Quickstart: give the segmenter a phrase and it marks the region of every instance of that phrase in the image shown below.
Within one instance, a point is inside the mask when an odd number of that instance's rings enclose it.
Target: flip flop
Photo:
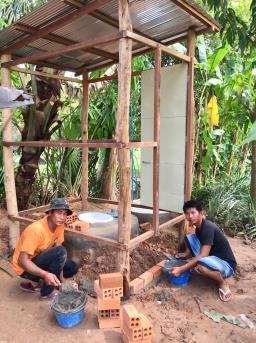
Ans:
[[[21,282],[20,285],[20,287],[23,291],[31,293],[39,292],[40,291],[40,287],[39,285],[35,286],[32,286],[34,285],[30,282]]]
[[[232,294],[229,288],[226,292],[223,289],[219,288],[219,297],[223,302],[227,302],[231,300],[232,296]]]
[[[40,296],[40,300],[43,301],[47,301],[51,300],[50,301],[54,299],[59,293],[59,291],[57,290],[53,290],[51,293],[45,296]]]

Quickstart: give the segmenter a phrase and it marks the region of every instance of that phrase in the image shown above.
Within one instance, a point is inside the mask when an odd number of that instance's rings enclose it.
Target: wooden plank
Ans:
[[[83,142],[77,141],[21,141],[17,142],[11,141],[2,141],[3,146],[9,147],[13,146],[44,147],[56,147],[63,148],[61,147],[80,148],[127,148],[125,149],[132,148],[145,148],[156,147],[158,143],[156,142],[128,142],[127,144],[122,142],[117,142],[110,140],[109,141],[105,140],[88,140]]]
[[[8,214],[14,216],[18,215],[18,209],[16,192],[15,181],[14,167],[13,156],[13,149],[10,145],[9,147],[3,146],[3,163],[4,179],[4,183],[6,198],[6,202]],[[13,140],[13,134],[12,121],[10,120],[12,113],[12,109],[2,109],[3,140]],[[20,230],[18,222],[9,220],[9,244],[11,248],[15,248],[20,235]],[[7,68],[2,68],[2,86],[4,87],[11,88],[11,79],[10,72]],[[3,55],[1,58],[2,62],[6,62],[11,59],[11,55]]]
[[[193,6],[186,1],[182,0],[172,0],[173,4],[174,3],[181,8],[204,24],[210,27],[212,31],[220,31],[221,27],[221,25],[219,24],[214,20],[209,18],[196,10]]]
[[[30,214],[36,212],[45,212],[48,208],[49,210],[50,205],[48,204],[49,205],[44,205],[37,207],[36,207],[21,211],[18,212],[18,215],[22,217],[24,215]],[[70,199],[68,200],[69,204],[71,204],[81,201],[81,199],[79,196],[78,198]]]
[[[152,48],[157,48],[157,47],[161,48],[161,50],[173,57],[178,58],[176,59],[184,61],[189,63],[191,58],[188,56],[178,52],[170,48],[151,39],[146,38],[135,33],[130,31],[125,31],[124,34],[126,36],[133,39],[134,40],[148,46]]]
[[[83,90],[82,107],[81,130],[81,134],[82,140],[85,144],[86,143],[88,139],[88,122],[89,100],[89,92],[88,73],[86,70],[83,74]],[[82,206],[83,211],[87,208],[88,204],[88,199],[87,201],[88,195],[88,147],[83,147],[82,150],[82,177],[81,190]]]
[[[40,147],[60,147],[81,148],[85,147],[92,148],[106,148],[119,147],[121,143],[113,142],[89,142],[91,141],[85,142],[81,142],[55,141],[23,141],[19,142],[9,141],[3,141],[3,146],[9,147],[12,146],[19,146]]]
[[[35,220],[28,218],[17,215],[16,216],[14,215],[8,215],[8,219],[10,219],[12,221],[17,221],[23,223],[25,223],[27,225],[32,224]]]
[[[97,45],[99,45],[117,40],[120,38],[120,34],[118,32],[117,34],[113,34],[107,35],[97,38],[88,39],[82,42],[77,43],[69,46],[64,47],[51,51],[36,53],[28,56],[22,57],[6,63],[2,63],[2,67],[9,68],[13,66],[25,63],[28,63],[45,60],[79,50],[84,48],[85,49],[93,47]]]
[[[75,44],[79,43],[78,42],[58,35],[49,33],[48,35],[44,36],[44,39],[53,42],[67,46]],[[87,49],[81,49],[81,51],[83,51],[99,56],[105,57],[111,59],[115,61],[118,61],[118,56],[114,54],[108,52],[97,48],[89,48]],[[15,23],[17,24],[14,24],[14,28],[22,32],[30,33],[33,34],[41,30],[31,26],[19,23]]]
[[[119,57],[118,80],[118,108],[116,132],[117,141],[127,144],[129,143],[129,113],[130,97],[131,75],[131,66],[132,40],[128,38],[121,38],[119,41]],[[118,241],[122,244],[129,244],[131,232],[131,172],[130,149],[118,149],[119,175],[119,193],[118,216]],[[132,26],[129,9],[129,0],[118,0],[119,28],[120,31],[127,30],[132,30]],[[119,271],[123,273],[125,282],[129,284],[130,274],[129,250],[124,250],[119,252],[117,262]]]
[[[181,214],[176,217],[160,225],[159,224],[159,229],[160,231],[167,228],[172,225],[172,226],[184,220],[185,219],[185,215],[183,214]]]
[[[142,242],[145,241],[150,238],[154,236],[155,233],[154,230],[150,230],[146,232],[141,235],[140,235],[136,237],[131,240],[130,241],[128,246],[130,250],[131,249],[135,247]]]
[[[82,80],[80,79],[69,77],[62,76],[58,75],[36,71],[33,71],[25,68],[15,67],[14,67],[9,68],[13,71],[16,71],[22,73],[29,74],[42,77],[56,79],[63,81],[67,81],[77,83],[81,83],[82,85]]]
[[[91,197],[88,197],[88,200],[93,202],[100,203],[105,203],[118,205],[118,201],[107,199]],[[152,211],[153,207],[139,204],[133,203],[131,203],[131,206],[137,208],[151,209]],[[158,209],[161,211],[170,212],[170,213],[173,211],[162,209]]]
[[[116,80],[118,79],[118,75],[116,73],[115,75],[105,76],[97,78],[91,79],[88,80],[88,83],[92,83],[108,81]],[[142,72],[143,71],[136,71],[131,73],[131,76],[140,76]]]
[[[154,141],[157,142],[157,146],[154,147],[153,152],[153,229],[156,235],[158,233],[159,221],[159,181],[160,147],[159,145],[160,141],[160,84],[161,62],[161,48],[158,46],[155,52],[155,58],[154,81]]]
[[[113,0],[96,0],[86,5],[82,8],[74,11],[63,16],[59,19],[57,19],[52,23],[42,28],[36,33],[30,36],[26,37],[11,45],[7,48],[1,51],[1,54],[9,54],[20,48],[25,46],[36,40],[65,26],[87,14],[98,9],[106,4],[110,3]]]
[[[73,235],[74,236],[83,238],[87,240],[96,241],[96,242],[108,245],[119,250],[127,250],[125,246],[116,241],[111,239],[98,236],[89,233],[83,232],[75,231],[66,228],[65,231]],[[127,247],[128,249],[128,246]]]
[[[192,178],[193,180],[192,170],[194,154],[194,59],[193,59],[195,52],[196,37],[194,31],[190,30],[188,37],[188,53],[191,57],[191,61],[188,66],[188,72],[187,95],[187,104],[186,127],[186,139],[185,162],[185,192],[184,197],[186,201],[190,199],[192,190]]]

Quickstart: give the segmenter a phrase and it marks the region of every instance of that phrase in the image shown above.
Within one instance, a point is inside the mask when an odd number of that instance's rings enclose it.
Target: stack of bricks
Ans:
[[[151,343],[152,337],[153,332],[151,323],[147,317],[137,311],[137,309],[132,305],[128,304],[123,306],[122,311],[121,337],[124,343],[132,343],[136,342]]]
[[[72,215],[67,216],[66,220],[66,224],[68,229],[73,231],[84,232],[88,230],[89,228],[89,223],[80,221],[78,219],[77,213],[74,212]]]
[[[109,273],[107,274],[102,274],[99,276],[99,280],[95,280],[94,289],[97,295],[98,309],[98,320],[100,328],[119,328],[121,325],[121,316],[120,318],[121,303],[120,299],[123,295],[123,277],[121,273]]]

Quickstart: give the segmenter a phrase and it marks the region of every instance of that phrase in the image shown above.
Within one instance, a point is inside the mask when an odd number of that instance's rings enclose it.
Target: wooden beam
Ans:
[[[38,39],[43,37],[50,33],[56,31],[64,26],[65,26],[87,14],[98,9],[103,6],[111,2],[113,0],[96,0],[86,5],[82,8],[74,11],[63,16],[59,19],[55,19],[53,23],[43,27],[36,33],[30,36],[26,37],[11,45],[7,48],[1,51],[0,54],[10,54],[18,49],[23,47]]]
[[[105,76],[97,78],[91,79],[88,80],[88,84],[89,83],[103,82],[106,81],[117,80],[118,79],[118,75],[116,73],[115,75]],[[140,76],[142,72],[143,71],[134,71],[136,72],[132,72],[131,75],[131,76],[135,77],[133,76]]]
[[[74,148],[118,148],[122,149],[139,148],[148,148],[157,146],[157,142],[130,142],[126,143],[122,142],[118,142],[111,140],[88,140],[83,142],[79,141],[67,141],[62,141],[2,141],[2,145],[6,147],[16,146],[31,147],[50,147],[61,148],[65,147]]]
[[[67,46],[73,45],[79,43],[79,42],[54,34],[50,33],[43,37],[46,40]],[[115,61],[118,61],[118,56],[114,54],[108,52],[97,48],[90,48],[86,49],[81,49],[81,52],[82,51],[93,54],[99,56],[105,57],[111,59]],[[16,23],[15,25],[14,23],[14,28],[22,32],[24,32],[34,34],[40,30],[28,25],[25,25],[20,23]]]
[[[81,130],[81,132],[82,142],[86,143],[88,139],[88,123],[89,101],[89,92],[88,73],[86,70],[83,74],[83,90],[82,107]],[[82,209],[85,210],[88,206],[88,199],[87,201],[88,195],[88,147],[83,147],[82,150],[82,176],[81,191],[82,205]]]
[[[185,215],[183,214],[181,214],[176,217],[166,222],[161,224],[160,226],[159,224],[159,229],[160,231],[167,228],[172,225],[173,226],[178,223],[179,223],[185,219]]]
[[[128,244],[129,249],[132,249],[142,242],[154,236],[154,234],[155,234],[153,230],[150,230],[136,237],[131,240],[130,239],[129,246]]]
[[[206,16],[205,16],[193,7],[189,2],[182,0],[172,0],[172,2],[194,17],[195,18],[199,20],[199,21],[212,29],[212,31],[220,31],[221,27],[221,25],[216,22],[215,21],[214,19],[210,20],[211,19]]]
[[[113,34],[104,36],[102,37],[89,39],[85,41],[81,42],[75,44],[51,51],[44,52],[38,53],[32,55],[19,58],[13,61],[8,62],[2,64],[3,67],[8,68],[12,67],[12,66],[21,64],[25,63],[29,63],[42,60],[45,60],[68,53],[76,51],[84,48],[88,48],[93,47],[96,45],[98,45],[117,40],[120,38],[120,34],[118,32],[117,34]]]
[[[121,38],[119,41],[119,57],[118,80],[118,109],[116,131],[117,141],[127,144],[129,143],[129,113],[130,97],[131,75],[132,40],[128,38]],[[131,233],[131,172],[130,149],[118,149],[119,175],[119,193],[118,216],[118,241],[122,244],[129,244]],[[119,31],[132,30],[132,26],[129,9],[129,0],[118,0],[119,26]],[[129,250],[119,251],[117,263],[118,263],[118,269],[122,272],[127,283],[129,283],[130,277],[130,271]]]
[[[23,223],[27,225],[33,224],[32,223],[36,220],[34,220],[30,218],[23,217],[18,215],[14,216],[15,215],[8,215],[8,219],[10,219],[12,221],[17,221],[21,223]]]
[[[36,207],[21,211],[19,211],[18,215],[22,217],[22,216],[34,213],[35,212],[44,212],[49,209],[50,205],[48,204],[49,205],[44,205],[37,207]],[[78,198],[70,199],[68,200],[69,204],[72,204],[81,201],[81,199],[79,196]]]
[[[13,157],[13,148],[4,146],[3,149],[3,160],[4,182],[5,192],[6,196],[6,200],[8,215],[17,216],[18,214],[18,209],[16,192],[15,183],[14,164]],[[13,132],[11,118],[12,113],[11,109],[3,109],[2,112],[3,138],[3,140],[12,140]],[[9,244],[11,249],[15,248],[20,235],[19,223],[16,221],[9,220]],[[11,81],[10,72],[7,68],[2,68],[2,86],[4,87],[11,88]],[[0,58],[3,62],[7,62],[11,59],[11,55],[4,55]]]
[[[65,232],[67,232],[72,235],[78,237],[84,238],[84,239],[93,241],[110,246],[113,248],[120,250],[126,250],[126,247],[123,245],[114,240],[107,238],[102,237],[94,235],[89,232],[88,233],[84,232],[75,231],[70,229],[65,228]],[[128,249],[128,246],[127,247]]]
[[[135,33],[130,31],[127,31],[123,34],[126,36],[133,39],[134,40],[148,46],[152,48],[157,48],[157,47],[161,48],[161,50],[173,57],[177,58],[177,59],[182,61],[189,62],[191,58],[188,56],[178,52],[170,48],[151,39],[146,38]]]
[[[192,190],[192,178],[193,180],[192,170],[194,155],[194,61],[196,38],[195,33],[191,30],[188,35],[188,53],[191,58],[191,60],[188,66],[188,70],[187,93],[187,104],[186,127],[186,139],[185,162],[185,192],[184,197],[186,201],[190,199]]]
[[[77,83],[82,83],[82,80],[81,80],[77,78],[68,77],[46,73],[37,71],[33,71],[25,68],[15,67],[13,67],[9,68],[13,71],[16,71],[22,73],[29,74],[42,77],[56,79],[63,81],[67,81]]]
[[[153,229],[156,235],[158,234],[159,222],[159,181],[160,147],[159,145],[160,141],[160,82],[161,76],[160,78],[161,70],[161,49],[159,45],[155,52],[155,58],[154,81],[154,141],[157,142],[157,146],[154,147],[153,152]]]

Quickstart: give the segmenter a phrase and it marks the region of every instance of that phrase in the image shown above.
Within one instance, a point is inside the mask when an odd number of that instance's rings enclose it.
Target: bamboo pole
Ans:
[[[14,165],[13,160],[13,148],[9,147],[3,146],[3,159],[4,181],[7,207],[8,215],[18,216],[18,211],[17,200],[15,184]],[[12,140],[12,124],[10,119],[11,115],[11,109],[2,109],[3,119],[3,140]],[[19,238],[20,232],[19,222],[8,219],[9,227],[9,243],[11,250],[15,247],[17,242]],[[11,82],[10,73],[9,69],[2,68],[2,86],[11,88]],[[7,62],[12,59],[10,55],[2,55],[1,60],[3,62]]]
[[[83,74],[83,101],[82,99],[83,109],[82,113],[81,130],[82,142],[87,142],[88,138],[88,122],[89,100],[89,92],[88,73],[86,70]],[[82,178],[81,191],[82,205],[82,209],[86,209],[88,204],[88,147],[83,147],[82,150]]]
[[[188,70],[187,93],[187,106],[186,129],[186,156],[185,179],[185,201],[189,200],[191,196],[192,186],[192,180],[193,178],[192,173],[192,169],[194,154],[194,66],[195,44],[196,36],[194,31],[189,30],[188,35],[188,53],[191,59],[188,65]]]
[[[153,228],[156,235],[159,229],[159,170],[160,148],[159,144],[160,142],[160,83],[161,61],[161,49],[159,45],[155,52],[155,58],[154,81],[154,141],[157,142],[157,146],[153,150]]]
[[[118,81],[118,104],[117,127],[116,131],[117,141],[127,144],[129,143],[129,112],[130,94],[131,72],[132,40],[128,38],[121,38],[119,41],[119,58]],[[119,190],[118,219],[118,241],[122,244],[129,244],[131,232],[131,179],[130,150],[126,148],[122,148],[118,150],[119,171],[120,188]],[[119,0],[119,30],[131,30],[132,28],[131,20],[129,10],[129,0]],[[130,276],[129,250],[120,250],[118,254],[118,268],[124,275],[125,284],[129,283]]]

